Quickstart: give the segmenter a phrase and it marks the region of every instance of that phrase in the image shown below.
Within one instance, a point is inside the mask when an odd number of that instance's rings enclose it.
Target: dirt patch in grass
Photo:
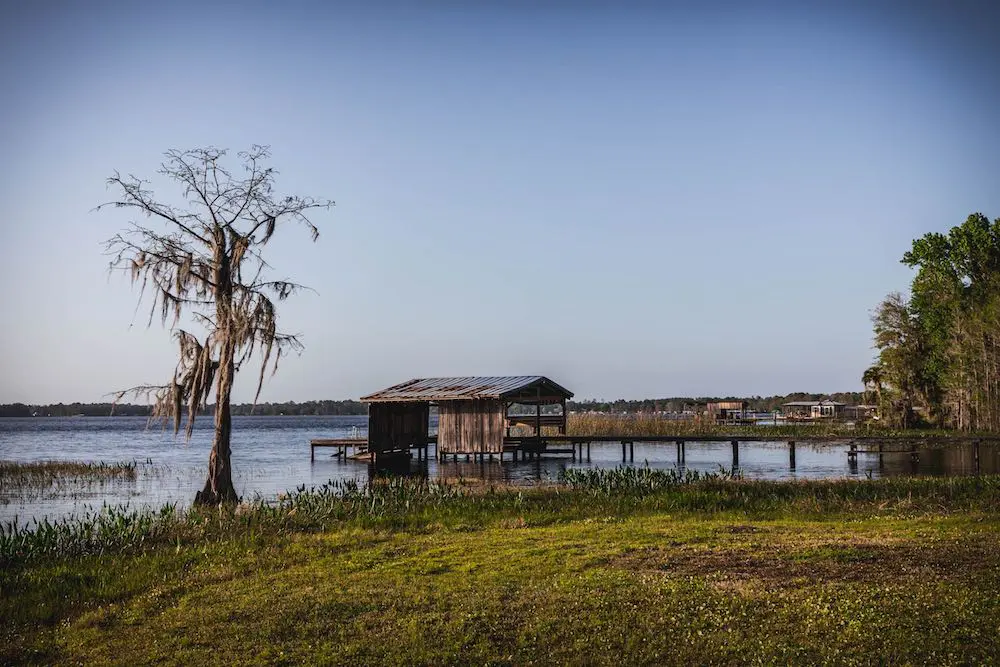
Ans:
[[[986,578],[993,580],[1000,578],[1000,537],[991,535],[959,541],[919,544],[909,541],[897,543],[855,538],[794,544],[758,544],[657,546],[634,551],[612,561],[613,566],[640,571],[652,571],[677,577],[700,576],[714,581],[759,580],[770,585],[795,586],[804,582],[850,582],[873,583],[884,581],[918,580],[925,583],[930,579],[972,582]],[[733,534],[755,533],[740,526],[732,529]]]

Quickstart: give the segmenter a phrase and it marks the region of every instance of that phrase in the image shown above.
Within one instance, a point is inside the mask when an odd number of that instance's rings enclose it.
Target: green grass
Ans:
[[[53,547],[20,553],[8,550],[0,579],[0,662],[189,663],[490,664],[891,663],[990,663],[1000,654],[1000,477],[780,483],[624,469],[570,474],[563,484],[532,490],[390,481],[368,487],[337,485],[292,493],[274,505],[257,503],[228,510],[156,513],[149,524],[99,536],[94,525]]]

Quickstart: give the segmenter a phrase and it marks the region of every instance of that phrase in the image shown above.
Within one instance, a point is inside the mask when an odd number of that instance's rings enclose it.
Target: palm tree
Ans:
[[[870,391],[874,393],[879,412],[881,412],[883,384],[884,380],[884,372],[880,363],[876,363],[865,370],[862,376],[862,380],[864,384],[866,396],[866,401]]]

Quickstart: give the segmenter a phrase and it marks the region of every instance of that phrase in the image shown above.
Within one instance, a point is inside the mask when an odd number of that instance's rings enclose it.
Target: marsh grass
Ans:
[[[647,494],[662,490],[702,483],[743,479],[738,470],[728,470],[722,467],[717,473],[709,473],[688,469],[681,471],[674,469],[657,470],[647,467],[621,466],[613,469],[586,468],[582,469],[565,469],[560,476],[560,481],[572,488],[581,489],[608,494],[622,493],[639,494]]]
[[[718,424],[713,420],[701,418],[685,419],[669,419],[662,416],[638,413],[617,415],[613,414],[585,414],[569,414],[567,422],[567,432],[571,435],[618,435],[636,437],[647,436],[742,435],[783,436],[787,435],[812,436],[827,436],[856,435],[865,429],[858,430],[852,425],[830,422],[801,424],[765,425],[740,425]]]
[[[990,433],[970,434],[936,430],[907,430],[891,429],[871,423],[859,424],[831,421],[766,425],[741,425],[719,424],[713,420],[704,418],[680,419],[671,419],[656,415],[639,413],[623,414],[607,414],[584,413],[567,415],[567,433],[574,436],[599,435],[617,435],[639,438],[643,436],[726,436],[779,438],[810,437],[835,438],[870,437],[919,441],[933,439],[969,439],[998,436]]]
[[[23,501],[44,498],[73,497],[79,494],[105,488],[110,485],[134,483],[137,478],[137,472],[141,464],[135,461],[110,463],[98,462],[43,461],[23,463],[0,461],[0,504],[8,504],[12,501]]]
[[[5,461],[0,461],[0,485],[6,488],[45,486],[64,480],[72,479],[100,481],[125,479],[132,480],[136,479],[137,462],[116,462],[112,463],[100,462],[46,461],[24,463]]]

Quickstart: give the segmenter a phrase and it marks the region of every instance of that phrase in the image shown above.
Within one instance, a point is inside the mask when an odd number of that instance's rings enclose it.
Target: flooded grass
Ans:
[[[270,503],[259,499],[233,508],[147,511],[107,508],[83,520],[0,531],[0,663],[187,663],[220,662],[394,664],[990,663],[1000,652],[1000,477],[887,479],[873,481],[753,482],[724,472],[703,474],[625,468],[568,472],[560,482],[541,488],[525,489],[397,478],[298,489]]]
[[[97,462],[47,461],[25,463],[0,461],[0,504],[31,501],[43,498],[70,498],[92,494],[111,485],[135,483],[139,462],[117,462],[113,463]]]
[[[5,461],[0,461],[0,484],[5,488],[20,488],[48,486],[61,480],[73,479],[84,480],[135,480],[138,462],[119,462],[113,463],[95,462],[45,461],[24,463]]]

